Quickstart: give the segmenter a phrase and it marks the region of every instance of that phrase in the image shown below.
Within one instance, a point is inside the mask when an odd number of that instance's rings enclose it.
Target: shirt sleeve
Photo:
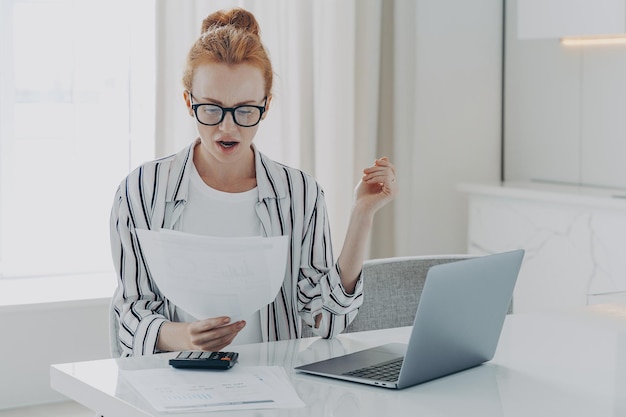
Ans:
[[[356,316],[363,299],[363,282],[361,274],[358,278],[354,292],[351,294],[346,291],[341,283],[339,266],[334,261],[331,242],[330,229],[323,192],[318,187],[318,193],[309,223],[303,239],[300,270],[300,275],[298,281],[298,306],[300,314],[305,323],[310,326],[315,334],[325,338],[331,338],[341,333],[352,321]],[[315,329],[315,318],[321,314],[321,323]]]
[[[148,272],[135,231],[138,228],[149,228],[146,196],[140,192],[141,188],[138,183],[141,176],[135,177],[131,175],[118,187],[110,217],[110,233],[112,256],[118,280],[118,287],[113,298],[113,304],[119,324],[118,342],[123,356],[143,355],[155,353],[160,327],[166,320],[163,314],[165,301],[154,286]]]

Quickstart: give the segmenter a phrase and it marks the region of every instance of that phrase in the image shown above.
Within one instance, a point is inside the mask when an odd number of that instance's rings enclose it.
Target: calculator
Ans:
[[[215,352],[193,351],[183,351],[178,354],[176,358],[168,360],[170,365],[176,368],[214,369],[221,370],[226,370],[232,368],[238,360],[238,352]]]

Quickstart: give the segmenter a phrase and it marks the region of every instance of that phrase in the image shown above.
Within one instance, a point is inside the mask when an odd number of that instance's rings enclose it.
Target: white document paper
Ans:
[[[284,369],[278,366],[265,366],[249,367],[237,366],[227,371],[193,370],[185,370],[170,368],[161,368],[138,370],[121,370],[120,373],[130,384],[156,411],[170,413],[210,411],[279,408],[297,408],[305,406],[293,387]]]
[[[266,238],[262,237],[222,238],[197,235],[163,229],[155,231],[137,229],[137,234],[152,277],[161,292],[176,305],[199,320],[219,316],[229,316],[233,322],[249,316],[274,300],[284,280],[288,249],[288,236]]]

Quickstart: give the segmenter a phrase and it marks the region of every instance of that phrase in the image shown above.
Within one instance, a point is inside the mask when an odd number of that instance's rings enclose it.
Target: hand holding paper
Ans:
[[[274,300],[283,282],[287,259],[288,236],[266,238],[260,237],[232,238],[222,238],[196,235],[163,229],[155,231],[137,229],[137,235],[152,278],[161,292],[176,305],[198,319],[222,316],[229,316],[233,322],[247,317]]]

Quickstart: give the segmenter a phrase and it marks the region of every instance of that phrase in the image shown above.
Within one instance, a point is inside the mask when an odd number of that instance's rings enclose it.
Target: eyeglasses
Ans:
[[[214,126],[219,124],[224,120],[226,113],[231,112],[234,122],[241,127],[251,127],[257,125],[260,121],[262,116],[266,109],[267,97],[264,98],[264,106],[244,105],[231,108],[225,108],[215,104],[209,104],[203,103],[193,104],[193,95],[189,92],[192,103],[192,107],[197,121],[203,125]]]

